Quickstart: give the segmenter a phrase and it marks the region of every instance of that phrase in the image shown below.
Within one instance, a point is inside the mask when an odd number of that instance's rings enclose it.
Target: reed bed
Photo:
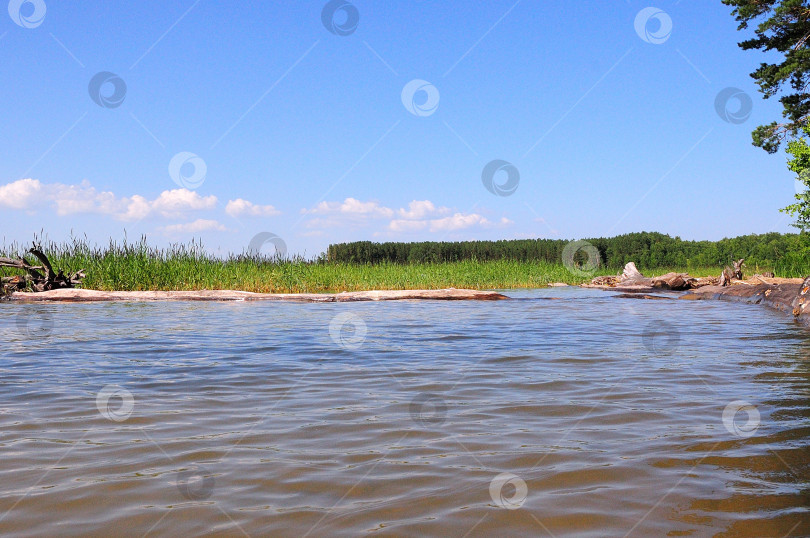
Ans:
[[[48,242],[41,245],[55,268],[67,272],[85,268],[87,277],[82,284],[83,288],[112,291],[183,290],[227,289],[271,293],[309,293],[375,290],[462,288],[475,289],[503,289],[544,287],[551,283],[581,284],[596,276],[616,274],[617,268],[601,268],[586,275],[576,274],[563,265],[544,262],[523,262],[504,259],[483,262],[471,260],[448,263],[382,264],[358,264],[327,262],[323,257],[310,261],[299,257],[283,259],[241,254],[218,257],[205,250],[200,242],[172,245],[166,248],[151,247],[143,237],[139,242],[110,243],[104,247],[93,246],[81,238],[60,244]],[[721,267],[682,267],[678,268],[641,268],[649,277],[671,271],[688,272],[695,276],[718,276]],[[18,243],[0,249],[1,256],[21,256],[28,249]],[[772,269],[756,267],[748,270],[763,271]]]

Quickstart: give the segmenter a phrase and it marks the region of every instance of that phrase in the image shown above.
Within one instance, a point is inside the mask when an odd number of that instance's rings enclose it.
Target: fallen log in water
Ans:
[[[614,296],[614,298],[625,299],[655,300],[674,300],[676,297],[668,297],[656,295],[651,295],[643,293],[622,293]]]
[[[761,283],[774,285],[784,283],[800,283],[802,279],[792,279],[776,278],[773,273],[757,274],[747,280],[742,279],[743,260],[741,259],[733,263],[734,268],[726,267],[720,277],[707,277],[695,278],[686,273],[669,273],[656,277],[646,277],[638,270],[633,262],[628,263],[625,267],[622,274],[617,276],[602,276],[592,279],[591,283],[581,286],[588,288],[610,289],[633,293],[667,290],[674,291],[683,291],[716,285],[727,286],[734,284],[757,284]]]
[[[10,300],[25,302],[79,302],[124,301],[140,302],[149,301],[275,301],[298,302],[345,302],[399,300],[500,300],[509,298],[497,292],[448,288],[436,290],[383,290],[352,292],[345,292],[334,294],[272,294],[225,290],[173,291],[103,291],[80,289],[59,289],[37,293],[18,292],[11,295]]]
[[[743,259],[734,262],[734,268],[726,267],[720,278],[706,278],[696,279],[684,273],[669,273],[660,277],[648,278],[644,277],[632,262],[627,264],[621,276],[595,278],[590,285],[583,286],[626,292],[615,297],[622,298],[634,297],[648,299],[659,299],[663,297],[647,295],[647,292],[659,290],[691,290],[679,298],[686,300],[701,300],[712,299],[743,302],[754,304],[762,304],[778,310],[790,312],[804,323],[810,325],[810,277],[803,279],[775,278],[772,272],[766,275],[755,275],[747,280],[742,280]]]
[[[810,276],[806,279],[780,279],[781,283],[768,283],[764,281],[760,283],[743,282],[726,286],[708,286],[699,288],[679,298],[685,300],[701,300],[712,299],[741,302],[753,304],[761,304],[781,311],[790,312],[805,323],[810,324]]]

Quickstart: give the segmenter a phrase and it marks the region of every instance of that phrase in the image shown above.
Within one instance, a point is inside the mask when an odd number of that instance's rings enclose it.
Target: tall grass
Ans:
[[[561,264],[496,260],[483,262],[470,260],[448,263],[395,264],[389,263],[370,265],[306,260],[302,258],[282,259],[251,255],[230,255],[222,259],[206,251],[201,243],[175,244],[163,249],[149,246],[144,238],[137,242],[111,242],[103,247],[91,246],[87,240],[75,238],[69,242],[60,244],[47,242],[41,245],[57,270],[68,272],[84,269],[87,275],[81,287],[100,290],[184,290],[227,289],[274,293],[327,292],[404,289],[434,289],[450,287],[477,289],[540,288],[554,282],[580,284],[600,275],[615,274],[614,270],[601,269],[585,276],[574,274]],[[644,271],[651,275],[672,271],[689,272],[695,276],[719,275],[721,267],[662,268]],[[28,247],[18,244],[13,244],[0,250],[0,255],[15,257],[24,255]],[[783,276],[801,276],[810,272],[794,265]],[[10,270],[4,270],[3,275],[15,274]],[[770,268],[756,268],[763,272]]]

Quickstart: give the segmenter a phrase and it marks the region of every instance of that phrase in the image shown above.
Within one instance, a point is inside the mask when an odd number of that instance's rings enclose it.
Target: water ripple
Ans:
[[[227,304],[220,303],[0,305],[0,462],[0,533],[7,536],[74,535],[248,535],[252,536],[463,535],[646,536],[651,535],[810,536],[808,388],[810,384],[808,333],[785,316],[757,306],[707,302],[636,301],[593,290],[556,289],[508,292],[519,300],[490,303]],[[329,325],[339,313],[362,321],[366,332],[349,332],[336,341]]]

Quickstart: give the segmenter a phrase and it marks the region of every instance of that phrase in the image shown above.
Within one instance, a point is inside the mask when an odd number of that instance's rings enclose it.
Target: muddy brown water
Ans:
[[[594,290],[561,289],[507,292],[513,301],[322,304],[207,303],[0,305],[0,536],[166,536],[189,535],[256,536],[810,536],[810,401],[810,332],[788,316],[756,306],[717,302],[637,301]]]

